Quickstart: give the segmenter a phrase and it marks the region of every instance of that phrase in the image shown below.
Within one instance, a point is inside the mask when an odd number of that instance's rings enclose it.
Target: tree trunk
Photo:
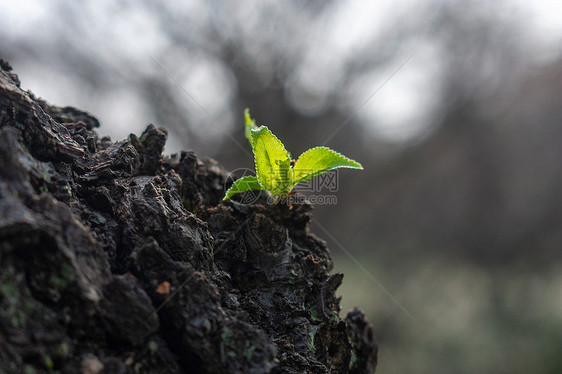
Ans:
[[[235,200],[222,203],[227,174],[215,160],[200,159],[190,151],[168,157],[161,156],[168,131],[151,125],[138,137],[131,134],[127,140],[116,142],[98,136],[94,130],[100,123],[92,116],[77,109],[53,107],[22,90],[9,65],[2,60],[0,74],[0,372],[5,373],[335,373],[373,373],[378,350],[370,326],[361,312],[354,310],[341,320],[335,291],[342,281],[343,274],[328,274],[333,265],[325,243],[307,232],[312,207],[306,203],[291,207],[267,204],[263,195],[248,205]]]

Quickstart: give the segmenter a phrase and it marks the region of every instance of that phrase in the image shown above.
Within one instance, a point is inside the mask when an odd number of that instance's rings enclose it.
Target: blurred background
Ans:
[[[258,124],[267,124],[295,156],[312,146],[327,145],[362,163],[365,171],[341,171],[336,205],[317,205],[311,230],[329,242],[337,270],[346,273],[340,292],[344,312],[356,305],[365,311],[374,325],[380,346],[378,373],[562,373],[562,1],[546,1],[334,1],[82,1],[0,0],[0,56],[12,64],[24,87],[55,105],[77,107],[95,114],[103,123],[98,132],[118,140],[141,131],[151,122],[170,131],[166,154],[192,148],[201,157],[214,157],[228,169],[254,166],[243,133],[243,108],[249,107]]]

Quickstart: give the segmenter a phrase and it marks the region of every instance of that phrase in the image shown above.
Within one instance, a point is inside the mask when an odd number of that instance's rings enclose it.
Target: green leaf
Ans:
[[[252,143],[251,130],[256,129],[257,129],[256,123],[254,119],[251,118],[250,113],[248,108],[246,108],[244,112],[245,120],[245,136],[252,145]]]
[[[311,180],[314,177],[332,170],[339,168],[363,169],[361,164],[327,147],[316,147],[306,151],[300,155],[294,166],[294,184]]]
[[[292,170],[290,163],[290,157],[283,144],[266,126],[261,126],[257,129],[251,130],[252,142],[252,147],[254,155],[257,178],[261,186],[276,195],[288,193],[292,186],[293,179]]]
[[[227,191],[223,200],[227,200],[236,194],[239,193],[251,190],[262,190],[263,188],[259,183],[255,176],[245,176],[235,181],[232,185]]]

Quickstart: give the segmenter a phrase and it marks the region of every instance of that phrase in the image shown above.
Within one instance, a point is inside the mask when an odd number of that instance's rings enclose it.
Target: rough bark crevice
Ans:
[[[19,80],[3,60],[0,72],[0,372],[177,373],[373,373],[377,350],[372,329],[358,309],[343,319],[339,317],[339,299],[334,295],[343,275],[329,273],[333,265],[325,243],[306,231],[311,215],[311,205],[268,205],[263,195],[251,206],[235,201],[221,202],[227,174],[215,160],[199,158],[190,151],[164,158],[162,152],[168,132],[150,124],[143,133],[115,143],[106,137],[100,139],[94,130],[100,125],[96,118],[78,109],[53,107],[20,88]]]

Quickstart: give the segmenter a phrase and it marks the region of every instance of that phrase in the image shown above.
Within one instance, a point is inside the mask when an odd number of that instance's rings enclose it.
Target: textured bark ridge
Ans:
[[[335,292],[344,275],[328,273],[333,265],[324,242],[307,232],[311,207],[305,204],[292,207],[268,205],[263,197],[251,206],[234,201],[222,202],[226,173],[216,161],[198,158],[190,151],[164,158],[161,154],[168,132],[150,124],[140,136],[131,135],[127,140],[115,142],[96,135],[97,119],[75,108],[55,108],[23,91],[8,64],[2,61],[0,73],[0,373],[368,373],[375,371],[377,349],[371,327],[358,309],[341,318]]]

